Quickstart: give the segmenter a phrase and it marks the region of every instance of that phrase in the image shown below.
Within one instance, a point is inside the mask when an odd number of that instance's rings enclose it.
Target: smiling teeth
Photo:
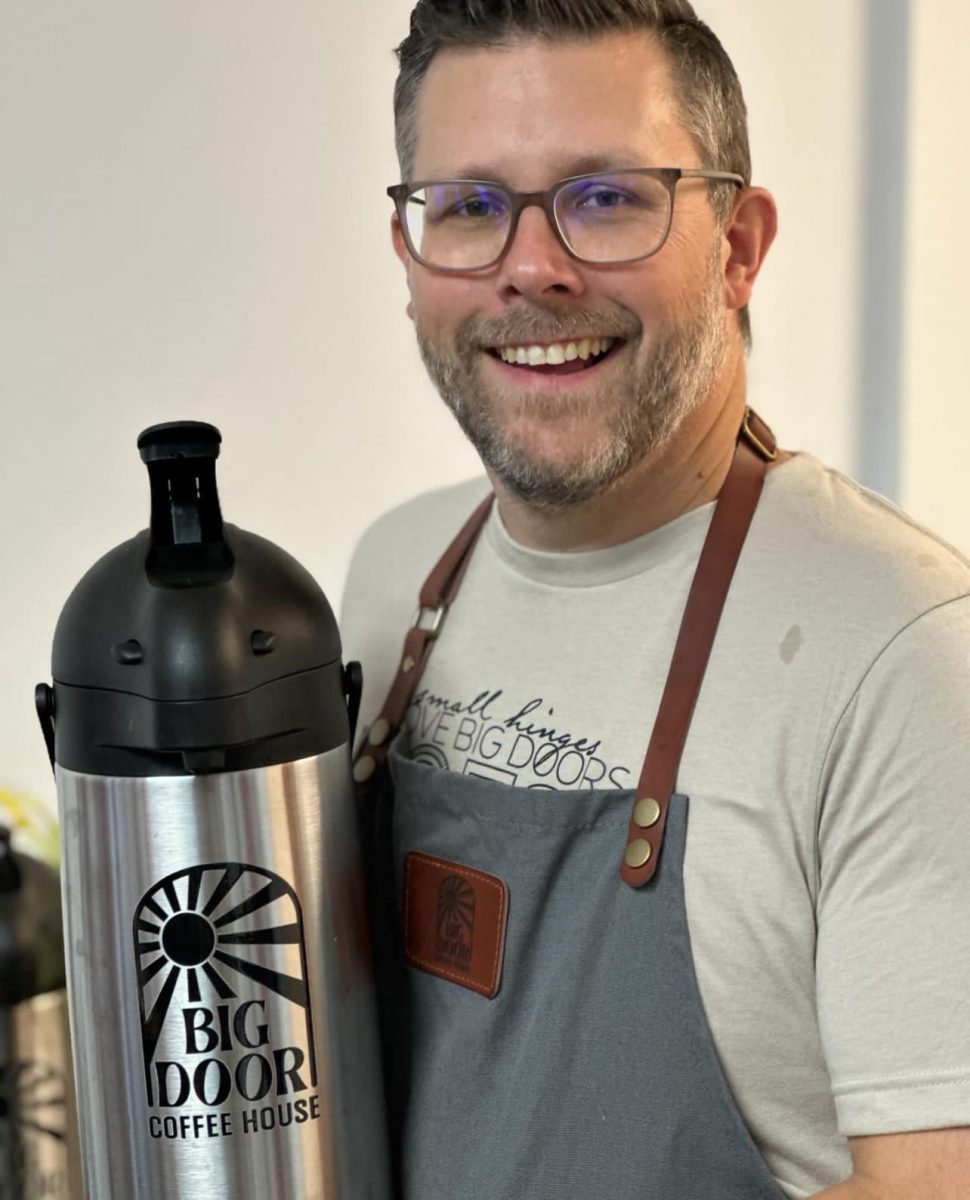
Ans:
[[[579,358],[583,360],[604,353],[612,346],[614,338],[585,338],[580,340],[543,346],[537,345],[500,347],[497,351],[500,358],[507,363],[532,366],[547,365],[559,365]]]

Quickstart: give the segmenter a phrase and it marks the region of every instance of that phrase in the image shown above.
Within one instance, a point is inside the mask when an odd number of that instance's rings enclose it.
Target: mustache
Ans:
[[[456,341],[459,351],[471,351],[503,345],[563,341],[576,341],[584,338],[607,337],[630,340],[643,334],[643,324],[635,314],[618,306],[605,311],[571,306],[567,308],[551,306],[520,308],[510,311],[497,318],[486,318],[476,314],[469,317],[457,329]]]

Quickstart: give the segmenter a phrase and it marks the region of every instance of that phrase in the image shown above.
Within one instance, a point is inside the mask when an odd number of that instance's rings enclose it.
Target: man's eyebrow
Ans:
[[[561,177],[566,178],[576,175],[607,171],[612,172],[639,168],[654,165],[643,161],[644,157],[642,152],[635,152],[627,150],[598,154],[570,160],[563,167]]]
[[[626,150],[560,160],[556,165],[555,177],[550,182],[575,176],[606,171],[613,172],[653,165],[642,161],[644,154]],[[423,179],[459,179],[491,181],[511,186],[504,174],[493,167],[479,163],[463,163],[449,174],[423,175]]]

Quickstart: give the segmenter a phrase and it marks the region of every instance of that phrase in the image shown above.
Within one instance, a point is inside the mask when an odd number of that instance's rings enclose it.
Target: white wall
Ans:
[[[902,501],[908,510],[966,551],[970,550],[970,486],[966,464],[970,441],[970,387],[968,383],[968,332],[970,272],[970,155],[966,127],[970,34],[970,7],[962,0],[935,0],[915,7],[911,43],[913,64],[909,128],[910,170],[908,178],[905,262],[906,281],[902,463]]]
[[[397,178],[391,135],[392,46],[407,32],[407,0],[369,0],[364,6],[294,0],[3,0],[0,81],[0,392],[6,451],[0,476],[0,785],[54,795],[31,703],[32,685],[47,674],[52,630],[68,590],[96,556],[147,522],[147,480],[133,443],[141,427],[180,416],[212,420],[225,434],[220,480],[226,518],[277,540],[304,561],[336,600],[355,537],[380,510],[420,489],[469,476],[477,465],[423,376],[404,313],[405,291],[386,239],[390,207],[382,189]],[[864,0],[831,0],[808,6],[765,0],[697,0],[736,60],[750,105],[756,179],[774,189],[781,204],[782,229],[754,301],[753,398],[790,446],[806,447],[846,470],[855,468],[859,440],[862,146],[866,125],[865,49],[869,9]]]

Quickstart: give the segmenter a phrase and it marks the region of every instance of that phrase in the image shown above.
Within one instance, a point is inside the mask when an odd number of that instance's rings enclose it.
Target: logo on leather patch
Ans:
[[[500,989],[508,907],[508,889],[501,879],[463,865],[417,852],[410,852],[405,859],[404,910],[407,961],[413,966],[492,999]]]

